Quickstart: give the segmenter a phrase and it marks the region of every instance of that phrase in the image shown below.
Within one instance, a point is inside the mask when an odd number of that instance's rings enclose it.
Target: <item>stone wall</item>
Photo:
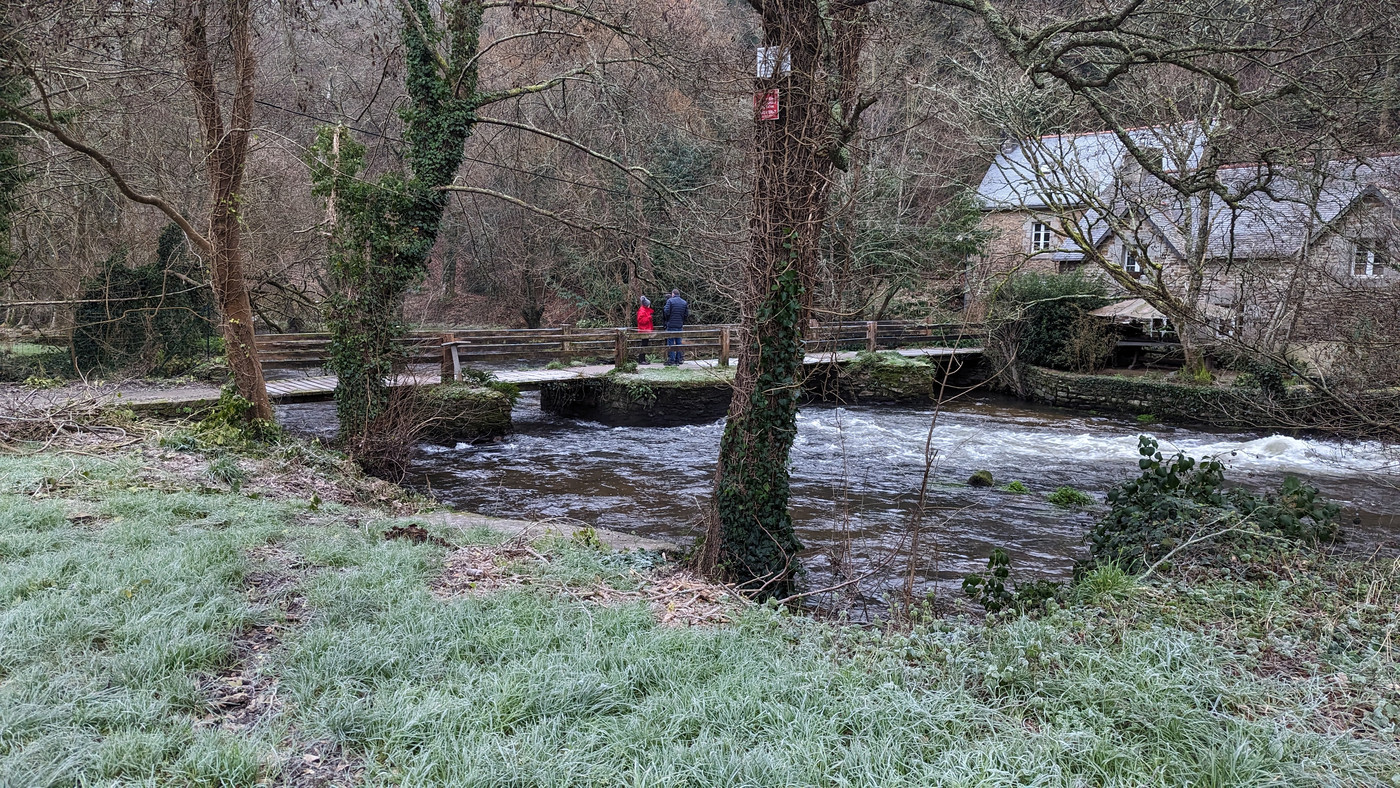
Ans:
[[[964,356],[948,359],[907,358],[894,353],[862,354],[853,363],[814,368],[804,382],[805,393],[811,400],[849,404],[887,402],[927,403],[935,399],[941,391],[946,397],[981,384],[988,379],[989,373],[982,356]]]
[[[1259,389],[1187,385],[1163,381],[1104,375],[1083,375],[1034,367],[1021,367],[1020,374],[1028,399],[1037,403],[1080,410],[1139,416],[1148,415],[1167,421],[1233,429],[1302,429],[1341,434],[1379,434],[1386,431],[1368,426],[1330,400],[1302,386],[1291,387],[1283,394],[1275,397]],[[1357,398],[1358,410],[1380,422],[1400,425],[1400,391],[1376,391]]]
[[[416,387],[413,394],[415,406],[421,409],[421,416],[425,421],[424,437],[428,440],[449,443],[486,441],[509,433],[513,426],[511,413],[514,397],[501,391],[465,384],[453,383],[439,385]]]
[[[552,414],[586,419],[613,426],[676,426],[711,422],[726,415],[733,390],[727,380],[702,379],[690,381],[645,380],[637,375],[609,375],[605,377],[548,383],[541,387],[541,409]]]
[[[541,408],[548,413],[591,420],[612,426],[670,426],[711,422],[726,415],[732,395],[730,377],[704,373],[692,379],[670,380],[631,374],[612,374],[605,377],[548,383],[541,388]],[[984,383],[990,375],[980,356],[932,359],[910,358],[888,353],[862,354],[852,364],[812,366],[803,382],[805,397],[810,402],[831,402],[845,404],[902,402],[928,403],[938,396],[941,388],[947,396]]]

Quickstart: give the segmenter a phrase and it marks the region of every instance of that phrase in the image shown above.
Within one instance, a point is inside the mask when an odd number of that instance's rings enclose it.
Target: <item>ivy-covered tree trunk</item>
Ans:
[[[330,198],[335,210],[330,266],[336,290],[327,303],[327,322],[332,336],[328,366],[338,377],[336,399],[341,438],[354,450],[363,449],[378,431],[375,421],[385,414],[389,399],[389,384],[399,352],[395,341],[405,333],[399,317],[404,292],[424,276],[448,199],[444,187],[451,185],[464,154],[464,145],[483,97],[477,94],[477,57],[483,9],[482,0],[460,0],[446,8],[446,30],[439,27],[426,0],[407,0],[400,5],[410,104],[402,113],[407,126],[408,175],[388,174],[370,182],[355,179],[363,164],[364,149],[341,129],[323,129],[310,154],[317,193]],[[438,44],[446,41],[447,55],[440,59]]]
[[[756,107],[775,89],[778,95],[779,118],[755,120],[756,174],[749,260],[746,269],[742,316],[743,335],[733,397],[721,444],[713,515],[701,557],[702,567],[765,597],[790,593],[798,571],[797,554],[801,547],[795,535],[789,508],[789,455],[796,433],[796,417],[801,386],[802,340],[815,283],[819,239],[828,210],[827,200],[834,167],[845,168],[860,111],[867,105],[856,98],[855,74],[862,37],[861,3],[824,0],[750,0],[763,19],[764,46],[778,48],[771,76],[760,76],[755,83]]]

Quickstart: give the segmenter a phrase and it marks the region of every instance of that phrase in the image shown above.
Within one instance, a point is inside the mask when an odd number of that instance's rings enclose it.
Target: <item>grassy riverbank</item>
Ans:
[[[586,538],[509,541],[488,529],[433,529],[429,540],[409,529],[417,503],[345,470],[331,455],[290,442],[249,456],[207,453],[185,435],[123,447],[0,457],[0,785],[864,785],[1400,785],[1400,676],[1392,649],[1399,592],[1393,566],[1294,559],[1261,573],[1222,571],[1142,585],[1104,571],[1076,591],[1078,604],[1033,620],[936,620],[890,629],[842,627],[721,601],[709,607],[711,624],[683,628],[662,623],[714,590],[682,581],[653,554],[608,554]]]

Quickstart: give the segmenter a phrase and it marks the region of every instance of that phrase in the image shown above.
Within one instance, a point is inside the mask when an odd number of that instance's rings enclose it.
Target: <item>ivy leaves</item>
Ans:
[[[1246,548],[1267,539],[1304,544],[1315,544],[1334,535],[1339,507],[1322,499],[1317,489],[1291,476],[1285,479],[1278,493],[1256,494],[1242,488],[1225,486],[1224,464],[1212,458],[1198,460],[1179,452],[1169,457],[1162,455],[1154,438],[1144,435],[1139,438],[1139,477],[1121,483],[1106,495],[1111,512],[1087,534],[1093,562],[1115,562],[1127,571],[1136,571],[1196,543],[1211,545],[1206,559],[1231,558],[1235,548]]]

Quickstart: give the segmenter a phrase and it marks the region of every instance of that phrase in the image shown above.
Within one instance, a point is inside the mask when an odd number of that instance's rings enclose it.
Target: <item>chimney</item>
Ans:
[[[1003,129],[1000,132],[999,152],[1003,155],[1009,155],[1015,151],[1018,145],[1014,138],[1007,130]]]

